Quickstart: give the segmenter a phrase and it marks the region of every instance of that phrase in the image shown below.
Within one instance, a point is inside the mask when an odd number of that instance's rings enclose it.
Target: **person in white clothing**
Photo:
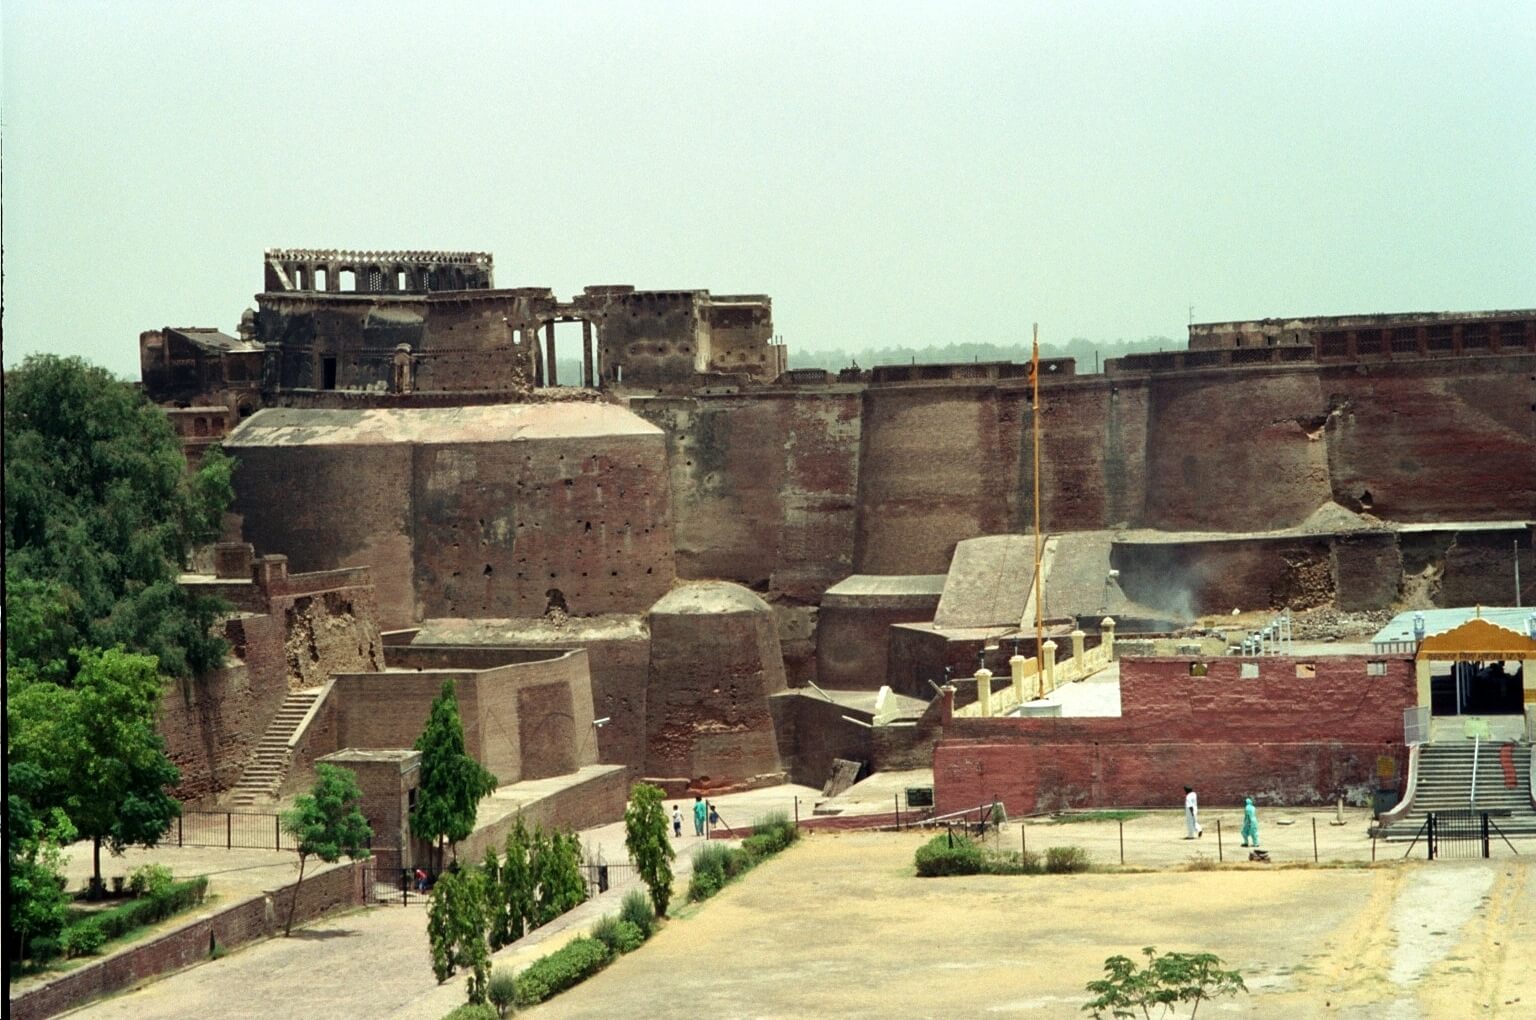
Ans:
[[[1185,805],[1186,839],[1193,839],[1203,836],[1203,830],[1199,823],[1198,816],[1198,798],[1192,787],[1185,785]]]

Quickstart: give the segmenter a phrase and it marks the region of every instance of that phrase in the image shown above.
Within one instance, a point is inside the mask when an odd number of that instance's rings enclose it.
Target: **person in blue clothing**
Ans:
[[[697,795],[693,807],[693,818],[696,836],[701,837],[705,835],[705,823],[707,816],[707,807],[701,795]]]
[[[1251,797],[1247,797],[1245,801],[1241,831],[1242,843],[1243,847],[1259,847],[1259,829],[1255,805]]]

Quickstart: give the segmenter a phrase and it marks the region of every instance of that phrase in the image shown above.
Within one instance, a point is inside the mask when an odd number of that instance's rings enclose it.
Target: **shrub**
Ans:
[[[127,881],[128,892],[137,897],[158,895],[169,891],[174,883],[174,877],[170,868],[164,865],[155,863],[146,863],[133,871]]]
[[[1161,1005],[1166,1016],[1183,1003],[1194,1003],[1189,1015],[1195,1015],[1201,1002],[1224,996],[1248,992],[1239,971],[1222,969],[1223,960],[1211,953],[1170,953],[1158,955],[1153,947],[1144,947],[1145,967],[1120,954],[1104,961],[1105,978],[1087,983],[1086,990],[1094,996],[1080,1008],[1091,1013],[1095,1019],[1134,1017],[1137,1011],[1149,1016],[1153,1007]]]
[[[478,1004],[463,1004],[444,1016],[441,1020],[498,1020],[498,1013],[496,1009],[488,1005]]]
[[[967,838],[946,833],[934,837],[917,850],[915,860],[918,875],[924,877],[936,877],[979,874],[983,869],[984,862],[981,848]]]
[[[498,1017],[505,1017],[514,1006],[516,995],[516,982],[514,972],[509,968],[498,968],[492,972],[487,985],[487,996]]]
[[[694,873],[691,879],[686,896],[690,902],[700,902],[718,893],[722,885],[722,879],[711,872]]]
[[[714,876],[719,884],[723,884],[727,871],[728,848],[721,843],[706,843],[693,853],[693,874],[697,876],[705,874]]]
[[[136,929],[154,924],[202,902],[206,895],[208,880],[205,875],[163,886],[143,897],[97,913],[66,928],[61,937],[61,944],[70,955],[81,955],[70,948],[69,933],[75,929],[87,925],[96,930],[100,937],[93,948],[80,951],[93,953],[103,942],[119,938]],[[75,937],[75,945],[89,944],[95,935],[87,934]],[[162,873],[169,874],[167,869],[161,868]]]
[[[59,940],[53,937],[39,936],[31,940],[28,946],[30,959],[36,964],[41,965],[49,963],[58,957],[61,951]]]
[[[637,926],[630,922],[621,920],[617,925],[617,953],[629,953],[643,945],[646,937]]]
[[[585,936],[578,936],[559,950],[532,962],[515,980],[515,1000],[519,1008],[534,1005],[578,983],[603,968],[610,959],[607,947],[595,939]]]
[[[1039,854],[1031,852],[1012,852],[992,853],[984,853],[982,870],[984,874],[1006,875],[1039,874],[1044,870]]]
[[[1077,873],[1088,871],[1092,864],[1086,851],[1079,846],[1067,846],[1047,848],[1045,860],[1045,872],[1055,874]]]
[[[799,838],[799,833],[789,815],[781,810],[754,819],[752,840],[766,836],[756,845],[764,847],[766,852],[758,852],[757,856],[767,856],[785,849]]]
[[[106,934],[94,918],[87,918],[64,929],[61,940],[64,953],[70,957],[75,957],[95,954],[107,940]]]
[[[599,921],[595,923],[590,932],[591,937],[601,942],[607,947],[611,954],[619,953],[618,945],[619,937],[618,931],[621,920],[613,915],[604,915]]]
[[[619,915],[620,919],[633,925],[640,931],[642,938],[648,938],[654,929],[656,920],[653,907],[649,898],[644,892],[637,889],[626,893],[622,901]]]

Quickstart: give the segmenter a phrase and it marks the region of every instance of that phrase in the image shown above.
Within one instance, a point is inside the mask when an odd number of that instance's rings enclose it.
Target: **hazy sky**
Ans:
[[[36,350],[79,353],[136,378],[138,332],[170,324],[234,328],[262,282],[262,249],[277,246],[491,250],[499,286],[552,286],[563,298],[594,282],[772,294],[776,327],[793,349],[1020,339],[1039,320],[1043,339],[1181,336],[1191,303],[1197,320],[1326,313],[1536,307],[1536,3],[1086,4],[660,4],[63,2],[3,0],[5,364]]]

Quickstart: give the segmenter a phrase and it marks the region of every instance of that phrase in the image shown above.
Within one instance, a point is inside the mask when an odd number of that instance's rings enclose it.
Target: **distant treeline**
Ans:
[[[840,349],[820,350],[802,350],[790,346],[789,363],[791,368],[819,368],[835,371],[856,365],[863,370],[879,365],[922,363],[1000,362],[1028,362],[1032,356],[1029,344],[953,343],[943,346],[870,348],[854,351]],[[1152,336],[1139,340],[1098,342],[1076,337],[1063,344],[1040,343],[1041,359],[1069,357],[1076,359],[1076,372],[1083,374],[1094,372],[1096,363],[1101,372],[1104,360],[1129,354],[1185,349],[1185,342],[1162,336]]]

